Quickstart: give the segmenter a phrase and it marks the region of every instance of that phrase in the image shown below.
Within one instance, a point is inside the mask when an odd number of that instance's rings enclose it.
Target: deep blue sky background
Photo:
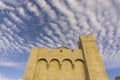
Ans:
[[[77,43],[79,38],[79,35],[83,34],[86,35],[93,34],[95,38],[97,45],[98,48],[106,69],[108,75],[110,80],[114,80],[115,76],[116,76],[120,75],[120,14],[120,0],[66,0],[0,0],[0,80],[21,80],[24,70],[29,54],[31,48],[35,46],[37,47],[46,48],[54,48],[59,47],[62,45],[69,48],[74,49],[78,47]]]

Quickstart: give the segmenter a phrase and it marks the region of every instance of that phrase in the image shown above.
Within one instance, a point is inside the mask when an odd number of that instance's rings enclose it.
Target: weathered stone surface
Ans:
[[[25,71],[24,75],[23,80],[108,80],[104,67],[99,54],[95,43],[94,39],[95,38],[91,35],[86,37],[84,36],[80,36],[79,47],[79,49],[72,50],[62,46],[62,47],[55,49],[47,50],[49,49],[36,48],[32,48],[28,61]]]

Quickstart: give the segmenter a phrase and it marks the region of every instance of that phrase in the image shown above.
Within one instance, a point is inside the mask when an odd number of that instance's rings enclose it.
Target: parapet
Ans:
[[[71,53],[81,52],[81,49],[70,49],[66,47],[62,46],[61,47],[49,49],[47,48],[43,48],[33,47],[32,50],[36,51],[40,52],[39,51],[43,53],[55,54],[60,53],[66,53],[64,52],[68,51],[66,52],[70,54]]]
[[[63,61],[61,60],[68,59],[72,60],[73,64],[75,60],[80,59],[82,61],[84,61],[82,53],[82,50],[80,49],[74,49],[74,50],[67,48],[63,46],[61,47],[52,49],[42,48],[38,48],[36,47],[32,48],[31,54],[32,53],[33,54],[32,52],[36,52],[37,54],[36,53],[37,57],[37,60],[44,59],[46,59],[48,62],[52,60],[52,59],[56,59],[60,61],[61,62]]]

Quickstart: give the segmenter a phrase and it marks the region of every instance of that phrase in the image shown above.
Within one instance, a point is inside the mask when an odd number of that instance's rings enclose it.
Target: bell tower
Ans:
[[[87,71],[87,76],[90,78],[87,80],[108,80],[106,73],[106,72],[103,65],[102,60],[100,57],[100,55],[97,48],[94,38],[94,36],[92,35],[88,35],[90,36],[80,36],[79,40],[80,38],[79,44],[79,48],[82,49],[83,55],[85,62],[86,69]]]

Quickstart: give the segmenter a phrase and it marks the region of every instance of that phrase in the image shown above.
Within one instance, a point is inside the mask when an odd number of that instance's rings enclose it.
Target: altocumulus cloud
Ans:
[[[15,0],[11,1],[7,0],[1,0],[0,3],[0,18],[1,16],[0,23],[0,61],[6,62],[9,61],[11,62],[7,65],[5,63],[1,63],[0,65],[5,66],[11,67],[14,61],[14,63],[13,67],[14,67],[23,65],[18,65],[18,62],[15,61],[14,58],[17,57],[22,53],[26,54],[24,52],[28,53],[30,50],[30,48],[36,46],[46,48],[54,48],[63,45],[67,47],[72,49],[77,48],[77,44],[78,38],[80,34],[88,35],[90,34],[94,34],[96,42],[105,65],[107,69],[112,68],[119,67],[120,58],[120,43],[119,45],[120,39],[120,24],[119,7],[118,9],[120,2],[119,0],[110,1],[112,0],[95,0],[91,1],[87,0],[25,0]],[[115,65],[111,65],[112,62]]]
[[[16,80],[14,79],[8,78],[8,77],[3,75],[3,74],[0,73],[0,80]],[[21,80],[23,79],[19,79],[17,80]]]

